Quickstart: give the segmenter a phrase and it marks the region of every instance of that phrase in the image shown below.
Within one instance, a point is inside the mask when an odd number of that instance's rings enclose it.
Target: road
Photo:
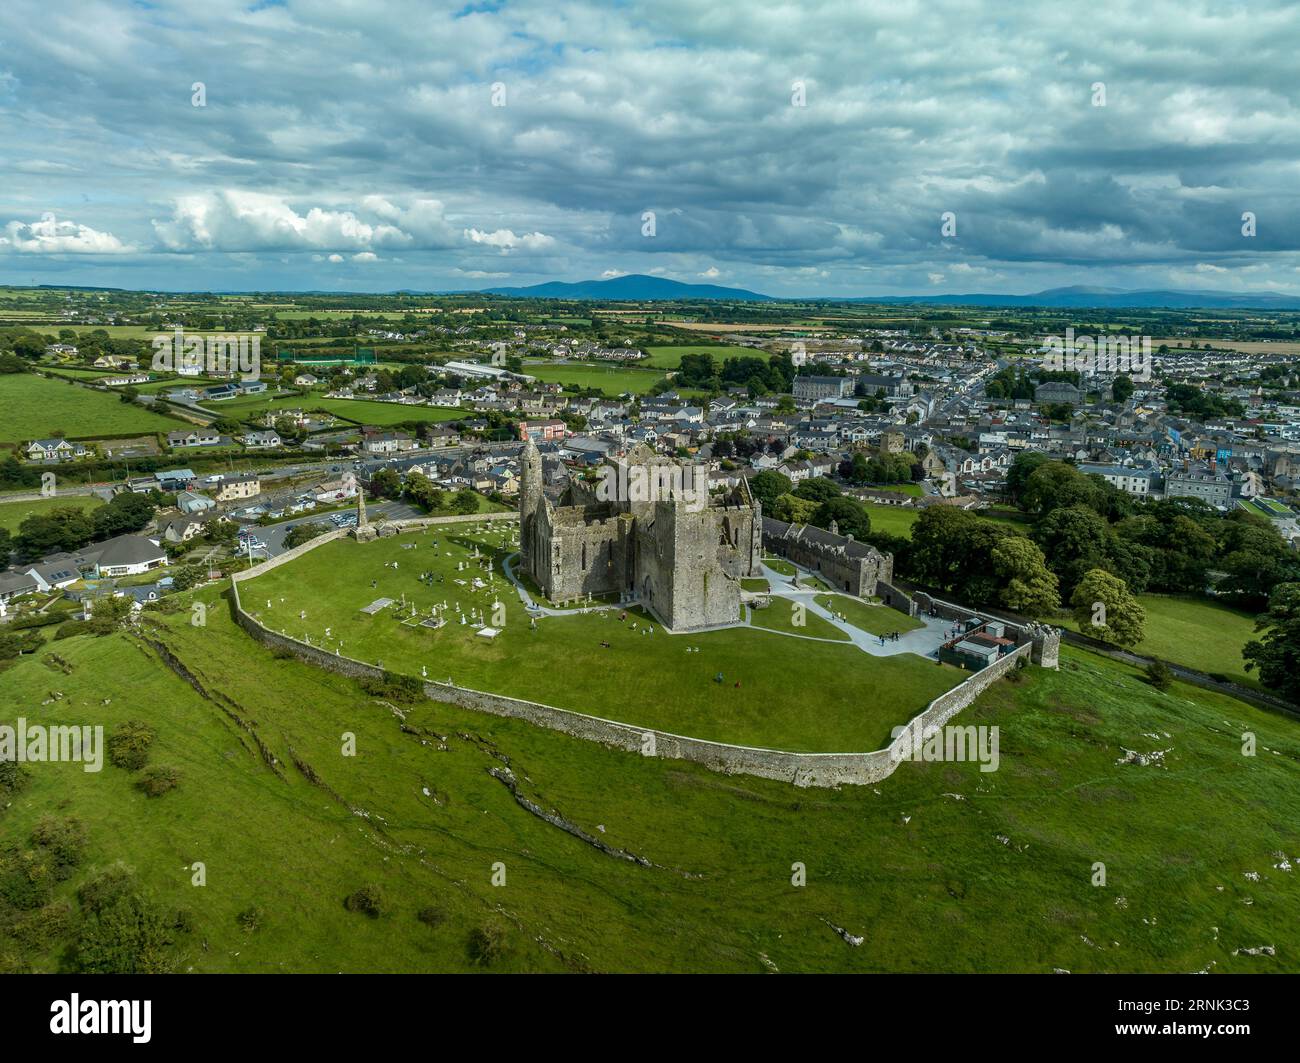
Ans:
[[[334,526],[329,520],[333,513],[308,514],[269,526],[260,526],[254,523],[245,525],[253,535],[266,544],[266,557],[273,558],[286,551],[282,542],[290,529],[303,524],[324,523],[332,530]],[[367,503],[367,515],[372,521],[381,516],[394,520],[411,519],[427,515],[407,504],[399,501],[387,501],[376,503]]]

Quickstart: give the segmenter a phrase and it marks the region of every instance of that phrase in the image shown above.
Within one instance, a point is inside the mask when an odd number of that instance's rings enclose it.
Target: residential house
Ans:
[[[72,461],[87,456],[88,451],[83,444],[70,442],[60,438],[32,440],[25,453],[29,461],[54,462]]]
[[[260,481],[255,473],[239,473],[222,476],[216,485],[214,493],[216,501],[225,502],[256,497],[261,492]]]

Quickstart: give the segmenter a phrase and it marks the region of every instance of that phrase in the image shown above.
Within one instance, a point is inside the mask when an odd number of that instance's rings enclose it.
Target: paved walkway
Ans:
[[[809,613],[817,616],[847,635],[852,643],[860,649],[874,656],[890,656],[902,653],[912,653],[926,657],[934,658],[940,645],[951,638],[951,622],[919,615],[915,618],[926,626],[902,633],[897,641],[886,640],[882,646],[879,636],[872,634],[834,616],[831,611],[814,600],[817,595],[830,593],[833,598],[837,592],[818,591],[808,587],[796,587],[795,578],[781,574],[764,563],[762,573],[769,583],[771,596],[801,602]],[[817,578],[814,574],[788,561],[800,578]],[[891,611],[886,605],[872,606],[868,602],[868,607]],[[859,603],[864,600],[847,595]]]
[[[882,646],[880,638],[834,616],[830,610],[816,602],[815,595],[829,592],[797,587],[794,578],[778,573],[764,562],[761,573],[769,582],[771,596],[801,602],[807,610],[847,635],[849,643],[872,656],[882,657],[911,653],[935,659],[939,646],[952,637],[951,622],[922,616],[915,617],[925,626],[902,634],[897,641],[886,640]],[[615,604],[611,603],[566,609],[560,609],[536,603],[515,572],[518,553],[507,555],[503,562],[504,573],[515,588],[522,603],[531,615],[562,617],[635,607],[637,603]],[[748,626],[774,634],[844,645],[844,641],[765,628],[752,623],[751,609],[745,606],[745,619],[737,624],[708,630],[723,630],[738,626]],[[802,578],[815,578],[815,574],[789,562]],[[700,630],[682,634],[701,634]],[[882,605],[876,608],[889,609]]]

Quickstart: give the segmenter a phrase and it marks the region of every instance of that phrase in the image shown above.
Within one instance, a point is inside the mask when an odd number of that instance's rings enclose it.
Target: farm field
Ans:
[[[491,691],[705,739],[804,751],[873,750],[888,743],[892,727],[905,723],[937,695],[962,681],[961,673],[909,653],[880,660],[848,645],[792,639],[777,633],[744,627],[689,635],[670,635],[639,612],[620,622],[618,607],[604,613],[540,618],[534,631],[515,591],[502,577],[498,561],[508,552],[499,529],[476,533],[471,522],[362,544],[349,539],[327,543],[300,558],[240,586],[246,609],[272,628],[319,641],[329,626],[328,648],[342,639],[344,654],[415,676],[426,666],[430,677]],[[426,617],[431,606],[447,600],[449,624],[438,630],[402,624],[393,605],[370,617],[359,610],[383,596],[400,603],[403,597]],[[477,624],[458,624],[455,604],[491,615],[500,601],[506,622],[491,641],[476,636]],[[800,673],[822,675],[815,697],[793,697],[787,652],[797,654]],[[486,579],[492,570],[495,582],[478,591],[455,580]],[[417,579],[425,571],[435,575],[431,585]],[[483,555],[481,563],[471,557],[475,543]],[[498,563],[493,571],[487,559],[495,554]]]
[[[56,508],[75,508],[83,510],[92,510],[103,504],[102,498],[92,495],[67,495],[28,501],[6,501],[0,495],[0,529],[16,532],[19,526],[28,516],[43,515]]]
[[[588,363],[558,364],[525,364],[522,372],[541,381],[575,385],[585,388],[598,388],[607,396],[614,397],[625,392],[635,395],[645,394],[665,378],[663,373],[652,370],[599,365]]]
[[[435,423],[453,420],[466,416],[466,412],[460,409],[423,406],[415,406],[356,399],[333,399],[311,394],[295,394],[270,398],[257,397],[200,403],[203,407],[221,416],[230,416],[245,420],[259,417],[267,412],[288,408],[301,408],[307,410],[323,409],[338,417],[356,424],[383,426],[412,421]]]
[[[26,373],[0,375],[0,433],[5,443],[48,437],[59,431],[70,439],[98,436],[119,436],[173,430],[183,423],[137,406],[121,402],[117,395]]]
[[[176,927],[151,969],[203,972],[476,971],[470,938],[486,926],[504,935],[491,971],[1064,971],[1293,972],[1300,947],[1300,878],[1276,869],[1278,851],[1297,856],[1294,825],[1300,818],[1300,747],[1295,722],[1180,683],[1161,694],[1124,666],[1066,648],[1060,673],[1031,668],[989,690],[957,721],[1001,729],[1000,770],[983,774],[975,763],[905,763],[880,785],[816,791],[613,750],[526,724],[424,701],[400,707],[350,681],[271,654],[233,625],[216,584],[185,597],[172,616],[149,612],[140,636],[77,637],[50,643],[5,671],[0,711],[7,720],[61,693],[39,716],[49,724],[146,722],[158,731],[149,762],[178,769],[179,787],[154,799],[135,789],[136,775],[107,763],[97,775],[67,764],[34,771],[0,814],[0,844],[27,852],[41,816],[76,816],[86,832],[85,850],[69,877],[51,886],[48,907],[15,911],[1,898],[0,963],[4,970],[68,971],[88,920],[75,894],[100,870],[122,862],[138,888]],[[496,777],[506,759],[523,797],[559,814],[587,837],[647,860],[647,866],[617,858],[528,812]],[[373,884],[383,901],[376,918],[345,910],[342,898]],[[1117,763],[1124,749],[1168,749],[1160,768]],[[1270,755],[1240,756],[1240,731],[1251,730]],[[790,887],[791,860],[807,864],[809,888]],[[190,626],[190,597],[207,604],[207,627]],[[865,937],[864,948],[850,948],[827,924]],[[356,757],[340,757],[340,733],[356,735]],[[1089,868],[1105,861],[1109,885],[1093,887]],[[190,864],[205,862],[207,886],[195,889]],[[494,861],[509,869],[505,887],[490,885]],[[161,643],[194,686],[159,658]],[[1246,955],[1262,942],[1276,954]]]
[[[769,356],[767,352],[747,347],[731,346],[689,345],[647,346],[648,358],[637,365],[673,370],[679,368],[682,356],[689,354],[710,354],[720,368],[723,361],[730,357],[757,357],[765,359]]]
[[[1224,675],[1234,682],[1253,688],[1261,687],[1256,673],[1247,673],[1241,651],[1245,643],[1256,637],[1253,615],[1217,602],[1200,598],[1146,594],[1137,596],[1147,615],[1144,638],[1133,651],[1204,672]],[[1060,624],[1073,630],[1080,630],[1073,617],[1067,616]]]

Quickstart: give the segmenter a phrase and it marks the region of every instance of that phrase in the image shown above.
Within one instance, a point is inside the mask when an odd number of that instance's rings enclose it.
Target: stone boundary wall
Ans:
[[[985,689],[1030,655],[1031,644],[1025,643],[952,689],[938,696],[920,713],[907,722],[907,729],[882,750],[857,753],[801,753],[714,742],[637,726],[548,705],[439,682],[424,683],[425,697],[475,711],[523,720],[542,727],[642,755],[690,761],[725,774],[746,774],[812,788],[870,784],[886,779],[911,752],[916,735],[941,726],[973,702]],[[348,532],[341,530],[327,533],[256,567],[232,575],[231,595],[236,623],[257,641],[328,671],[355,678],[382,678],[385,671],[377,666],[323,650],[267,628],[242,609],[238,586]],[[457,523],[475,519],[456,517]]]
[[[395,527],[399,533],[447,524],[456,523],[505,521],[518,523],[520,518],[517,511],[505,511],[464,515],[453,515],[437,517],[410,518],[397,521],[385,520],[381,518],[368,520],[372,529],[381,526]],[[345,535],[353,529],[342,529]]]
[[[908,616],[915,616],[918,611],[918,606],[911,596],[896,585],[890,582],[879,580],[877,585],[876,596],[882,598],[886,606]]]

